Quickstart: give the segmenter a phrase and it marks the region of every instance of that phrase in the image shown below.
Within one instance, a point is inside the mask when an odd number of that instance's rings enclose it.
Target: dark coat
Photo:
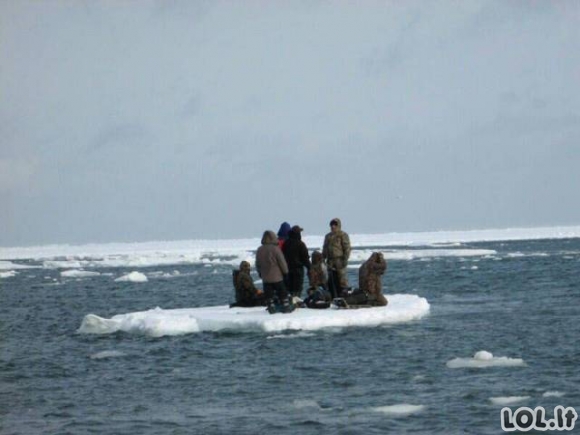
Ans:
[[[284,244],[283,249],[284,256],[290,270],[297,269],[304,267],[308,270],[310,270],[311,264],[307,248],[305,244],[301,239],[301,236],[299,232],[291,231],[288,234],[288,239]]]

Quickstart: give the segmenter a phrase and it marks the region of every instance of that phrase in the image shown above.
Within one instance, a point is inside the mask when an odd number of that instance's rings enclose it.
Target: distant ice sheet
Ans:
[[[41,262],[45,268],[67,268],[121,267],[132,268],[186,264],[199,264],[237,266],[243,260],[253,263],[256,249],[260,246],[260,238],[217,240],[190,240],[166,242],[118,243],[78,245],[55,245],[31,247],[0,248],[0,260],[10,260],[29,259]],[[351,264],[366,260],[375,249],[380,247],[388,260],[408,260],[438,257],[457,257],[492,256],[497,253],[493,250],[477,249],[469,249],[461,247],[461,243],[484,241],[580,238],[580,226],[575,227],[559,227],[493,230],[410,233],[366,234],[351,234],[351,242],[353,249],[351,256]],[[321,249],[324,236],[304,236],[304,241],[311,250]],[[32,266],[15,264],[10,261],[0,261],[0,270],[11,270]],[[429,249],[416,249],[423,246]]]
[[[526,365],[523,359],[504,357],[494,357],[492,353],[483,350],[476,353],[473,358],[455,358],[447,362],[446,364],[448,368],[478,368],[497,367],[501,366],[505,367],[524,366]]]
[[[109,334],[121,331],[133,334],[142,334],[156,337],[170,335],[177,335],[207,331],[276,332],[291,330],[313,331],[325,328],[358,326],[368,327],[412,321],[423,317],[428,314],[430,307],[426,299],[413,295],[398,294],[388,295],[389,305],[385,307],[379,307],[349,310],[337,309],[316,310],[312,309],[297,309],[293,313],[269,315],[264,307],[245,308],[222,306],[165,310],[158,308],[147,311],[122,314],[107,319],[91,314],[85,316],[77,332],[87,334]]]

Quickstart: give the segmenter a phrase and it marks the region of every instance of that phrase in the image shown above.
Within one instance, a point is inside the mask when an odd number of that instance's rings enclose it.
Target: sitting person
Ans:
[[[310,308],[327,308],[330,306],[331,296],[327,286],[328,278],[328,273],[326,265],[323,260],[322,254],[318,251],[314,251],[312,255],[312,262],[308,274],[309,281],[308,296],[304,301],[305,305]]]
[[[382,275],[386,272],[387,264],[382,253],[378,252],[374,252],[367,261],[362,264],[359,269],[359,289],[352,291],[343,294],[344,301],[349,305],[387,306],[388,302],[382,292]]]
[[[236,302],[230,305],[230,307],[238,306],[239,307],[244,307],[265,306],[266,304],[264,294],[261,289],[256,288],[250,274],[251,265],[246,261],[242,261],[238,270],[233,270],[233,283],[235,290]]]

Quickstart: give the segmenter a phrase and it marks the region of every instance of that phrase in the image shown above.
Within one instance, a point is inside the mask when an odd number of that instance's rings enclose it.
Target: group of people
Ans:
[[[314,251],[310,259],[307,247],[300,236],[304,229],[297,225],[292,226],[286,222],[282,223],[277,234],[269,230],[263,233],[261,244],[256,253],[255,267],[263,283],[263,291],[255,287],[251,274],[251,265],[246,261],[242,261],[238,270],[233,271],[233,282],[237,301],[230,306],[250,307],[264,305],[270,313],[288,313],[294,310],[296,306],[295,301],[309,308],[328,308],[333,301],[340,306],[385,306],[388,302],[382,293],[382,275],[386,272],[387,264],[382,253],[376,251],[359,267],[359,288],[355,289],[349,287],[347,276],[347,266],[351,251],[349,235],[341,229],[341,219],[335,218],[330,221],[330,232],[325,236],[322,251]],[[309,285],[306,298],[302,299],[305,268],[307,273]]]

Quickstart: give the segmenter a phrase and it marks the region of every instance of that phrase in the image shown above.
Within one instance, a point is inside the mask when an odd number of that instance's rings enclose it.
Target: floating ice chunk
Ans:
[[[476,360],[485,361],[490,361],[494,358],[492,353],[484,350],[480,351],[479,351],[474,355],[474,359]]]
[[[565,393],[557,391],[547,391],[541,396],[546,397],[555,397],[559,398],[564,396],[565,394]]]
[[[0,278],[10,278],[16,276],[17,272],[13,270],[11,270],[4,272],[0,272]]]
[[[526,366],[524,359],[504,357],[494,357],[493,354],[487,351],[480,351],[475,354],[473,358],[455,358],[447,362],[446,364],[448,368],[482,368],[503,366],[505,367]]]
[[[505,406],[512,405],[518,403],[524,402],[530,399],[530,396],[509,396],[505,397],[492,397],[488,400],[494,405],[498,405]]]
[[[36,268],[38,266],[33,266],[29,265],[21,264],[14,263],[10,261],[0,261],[0,270],[8,270],[12,271],[12,270]]]
[[[67,277],[71,278],[72,277],[76,278],[93,277],[102,275],[98,272],[91,271],[77,270],[72,269],[74,270],[69,270],[63,271],[59,274],[63,277]]]
[[[297,409],[305,409],[318,410],[322,410],[322,408],[319,403],[314,400],[306,399],[295,399],[293,402],[293,407]]]
[[[90,356],[91,359],[102,359],[118,357],[126,356],[126,354],[120,351],[110,350],[108,351],[102,351],[97,353]]]
[[[348,310],[329,309],[321,310],[302,308],[288,314],[277,314],[271,315],[262,307],[249,308],[221,306],[165,310],[158,309],[117,315],[108,320],[92,314],[85,315],[78,332],[83,333],[106,334],[118,331],[153,336],[177,335],[205,331],[229,331],[250,332],[255,331],[273,333],[287,330],[304,331],[311,331],[330,328],[356,327],[375,327],[381,325],[407,322],[419,319],[428,314],[430,307],[427,300],[416,295],[396,294],[398,295],[387,295],[389,303],[386,307],[378,307]]]
[[[133,271],[133,272],[115,279],[115,282],[133,282],[137,283],[146,282],[148,281],[147,276],[141,272]]]
[[[268,335],[267,339],[288,339],[301,338],[305,338],[315,336],[315,334],[314,333],[302,332],[297,332],[299,333],[289,334],[281,334],[269,336]]]
[[[415,405],[409,404],[403,403],[405,404],[399,404],[387,406],[377,407],[371,408],[372,411],[381,413],[392,416],[404,416],[414,414],[423,411],[426,407],[423,405]]]

